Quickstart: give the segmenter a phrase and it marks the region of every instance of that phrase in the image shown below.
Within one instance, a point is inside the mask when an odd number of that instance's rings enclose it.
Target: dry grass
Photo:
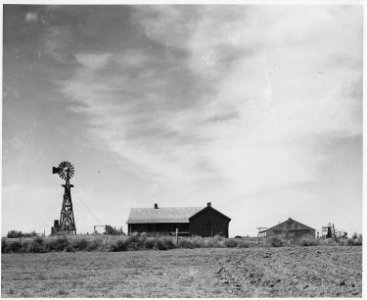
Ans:
[[[275,248],[271,247],[253,248],[225,248],[177,249],[166,251],[91,252],[81,252],[71,253],[65,252],[34,254],[2,254],[2,297],[258,297],[310,297],[361,296],[361,287],[362,261],[361,247],[324,247],[289,247]]]

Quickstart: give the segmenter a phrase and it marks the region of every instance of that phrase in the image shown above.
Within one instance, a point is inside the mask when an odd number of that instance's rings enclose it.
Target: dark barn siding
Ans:
[[[211,207],[207,207],[192,217],[190,219],[190,236],[196,235],[204,237],[209,237],[214,236],[218,234],[221,234],[228,238],[228,228],[230,219],[217,211]]]

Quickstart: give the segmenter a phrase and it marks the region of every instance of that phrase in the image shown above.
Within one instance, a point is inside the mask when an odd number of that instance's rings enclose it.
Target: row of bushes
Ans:
[[[12,238],[29,237],[33,237],[37,235],[35,231],[27,233],[23,233],[22,231],[12,230],[8,232],[7,235],[8,238]]]
[[[165,250],[177,248],[198,248],[221,247],[235,247],[242,248],[249,247],[248,243],[243,240],[231,238],[227,239],[218,237],[214,238],[203,238],[199,237],[189,238],[180,238],[177,244],[172,237],[146,237],[130,236],[128,238],[110,242],[108,243],[99,238],[92,240],[79,239],[69,240],[65,237],[60,237],[56,239],[50,239],[38,237],[32,240],[17,241],[2,240],[2,253],[41,253],[57,251],[65,251],[69,252],[82,251],[109,251],[114,252],[125,251],[148,250],[146,249]]]
[[[158,250],[166,250],[178,248],[247,248],[251,245],[246,240],[235,238],[224,238],[220,237],[208,238],[197,237],[189,238],[179,238],[178,243],[171,237],[153,237],[131,236],[127,238],[115,241],[108,242],[98,238],[92,240],[78,239],[69,240],[65,237],[60,237],[56,239],[50,239],[38,237],[31,240],[17,241],[19,240],[11,241],[2,238],[2,253],[41,253],[57,251],[65,251],[69,252],[82,251],[108,251],[115,252],[126,251],[147,250],[151,249]],[[304,238],[299,241],[291,243],[302,246],[320,246],[327,245],[334,246],[338,245],[349,246],[357,246],[362,245],[362,235],[357,238],[341,239],[337,241],[333,239],[324,239]],[[267,240],[267,245],[275,247],[280,247],[290,245],[290,241],[280,237],[276,236]]]
[[[359,236],[351,238],[341,238],[336,240],[331,238],[325,239],[307,238],[303,238],[297,241],[288,240],[279,236],[272,237],[267,240],[267,244],[276,247],[282,247],[288,245],[299,245],[304,247],[311,246],[362,246],[362,235]]]

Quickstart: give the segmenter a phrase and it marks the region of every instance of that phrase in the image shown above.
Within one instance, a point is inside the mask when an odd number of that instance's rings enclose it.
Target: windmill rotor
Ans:
[[[67,161],[63,161],[65,162],[61,162],[58,167],[53,167],[53,171],[54,175],[55,173],[59,174],[60,177],[65,180],[70,179],[75,173],[75,169],[73,165],[69,162]]]

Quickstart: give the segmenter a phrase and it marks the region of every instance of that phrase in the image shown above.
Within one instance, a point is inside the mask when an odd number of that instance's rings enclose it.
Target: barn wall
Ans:
[[[281,235],[287,238],[291,238],[298,239],[305,237],[315,237],[315,230],[296,221],[291,219],[288,219],[288,220],[275,226],[272,228],[266,231],[266,236],[269,237],[276,235]]]
[[[184,235],[188,235],[189,233],[189,224],[187,223],[146,223],[144,224],[128,224],[128,233],[129,235],[133,233],[142,233],[144,232],[148,234],[168,235],[176,232],[176,228],[178,228],[179,232],[179,234]]]
[[[292,238],[299,239],[305,237],[315,237],[315,230],[311,229],[295,230],[289,230],[283,229],[285,230],[270,230],[266,232],[266,237],[272,237],[270,236],[280,235],[285,237],[286,238]]]
[[[196,215],[190,219],[190,235],[196,235],[206,237],[214,236],[218,234],[221,234],[228,238],[228,233],[229,219],[207,206],[207,208],[203,210]]]

